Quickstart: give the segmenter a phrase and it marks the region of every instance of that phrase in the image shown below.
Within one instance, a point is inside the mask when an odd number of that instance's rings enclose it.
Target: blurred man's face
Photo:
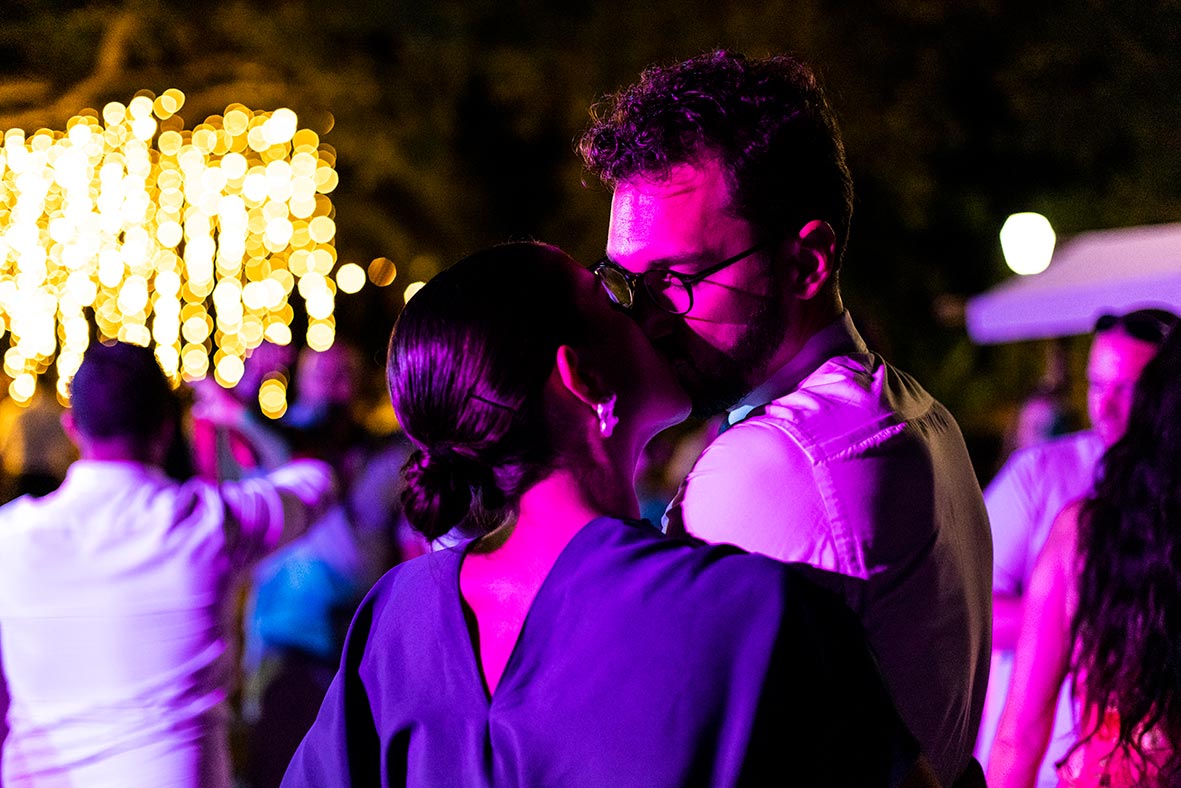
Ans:
[[[1117,328],[1096,335],[1092,344],[1087,370],[1088,390],[1088,413],[1093,427],[1105,446],[1111,446],[1122,436],[1126,428],[1135,385],[1141,372],[1158,350],[1155,344],[1136,339]]]

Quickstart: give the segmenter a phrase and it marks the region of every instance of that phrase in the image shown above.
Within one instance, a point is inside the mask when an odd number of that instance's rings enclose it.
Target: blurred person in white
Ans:
[[[8,788],[73,785],[93,787],[229,787],[226,688],[232,668],[227,654],[226,605],[235,574],[303,530],[329,500],[335,484],[329,466],[317,461],[297,461],[262,477],[238,483],[176,482],[161,470],[180,414],[177,400],[149,349],[121,343],[91,345],[71,385],[72,409],[63,416],[63,426],[82,454],[57,491],[41,499],[23,497],[0,509],[0,653],[11,698],[0,780]]]
[[[1092,487],[1096,465],[1104,450],[1116,442],[1126,429],[1135,384],[1147,362],[1154,357],[1167,332],[1177,321],[1176,315],[1161,309],[1141,309],[1122,315],[1105,315],[1097,321],[1087,366],[1089,430],[1073,433],[1015,452],[984,492],[994,540],[993,617],[993,655],[987,700],[977,748],[977,758],[987,765],[998,722],[1010,685],[1015,648],[1022,621],[1024,597],[1036,559],[1046,541],[1054,519],[1066,505],[1086,495]],[[1055,763],[1062,758],[1073,741],[1076,717],[1069,687],[1064,683],[1060,690],[1052,736],[1039,772],[1038,785],[1045,788],[1058,785]]]

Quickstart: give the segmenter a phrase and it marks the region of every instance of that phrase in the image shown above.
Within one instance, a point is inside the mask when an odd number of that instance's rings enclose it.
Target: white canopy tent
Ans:
[[[1084,232],[1062,245],[1055,253],[1051,265],[1041,274],[1015,277],[967,301],[966,318],[968,332],[973,341],[984,344],[1057,337],[1089,332],[1100,315],[1147,307],[1163,307],[1181,314],[1181,223]]]

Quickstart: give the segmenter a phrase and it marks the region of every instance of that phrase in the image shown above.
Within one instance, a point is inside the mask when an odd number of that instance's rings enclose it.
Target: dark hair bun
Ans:
[[[588,318],[576,289],[578,264],[557,248],[531,243],[512,243],[478,252],[436,275],[404,306],[391,336],[387,371],[392,405],[405,435],[419,448],[405,468],[404,506],[411,525],[432,540],[458,526],[463,535],[478,537],[510,522],[516,515],[521,494],[551,471],[557,458],[544,396],[560,345],[582,346],[590,334]]]
[[[496,486],[492,472],[477,460],[454,449],[437,449],[431,453],[421,449],[413,452],[403,469],[406,486],[401,497],[406,516],[415,529],[429,539],[436,539],[463,523],[469,513],[474,497],[485,497]]]

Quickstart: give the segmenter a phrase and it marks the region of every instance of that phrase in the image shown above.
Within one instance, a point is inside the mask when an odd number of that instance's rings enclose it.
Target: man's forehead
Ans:
[[[729,190],[721,167],[712,161],[702,165],[684,164],[674,166],[667,174],[637,176],[617,184],[613,195],[611,219],[608,237],[608,252],[614,257],[625,257],[645,251],[657,255],[674,254],[689,246],[708,246],[709,241],[733,229],[732,225],[740,222],[731,214]]]
[[[1157,346],[1152,343],[1137,339],[1117,330],[1096,334],[1093,340],[1088,363],[1088,373],[1094,378],[1112,379],[1123,378],[1135,379],[1146,364],[1151,360],[1158,350]]]

